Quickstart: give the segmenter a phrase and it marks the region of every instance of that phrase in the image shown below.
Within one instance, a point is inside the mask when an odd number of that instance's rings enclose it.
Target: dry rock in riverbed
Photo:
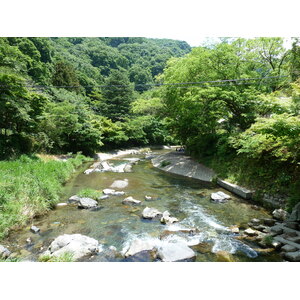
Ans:
[[[82,199],[81,197],[78,204],[78,208],[87,209],[94,208],[98,206],[98,202],[90,198],[84,197]]]
[[[1,258],[5,259],[9,257],[11,253],[7,248],[2,245],[0,245],[0,258]]]
[[[171,217],[169,212],[168,211],[164,211],[166,212],[163,212],[161,220],[161,223],[166,224],[171,224],[179,221],[178,220],[178,219],[174,217]]]
[[[134,240],[131,244],[128,250],[126,251],[125,256],[126,257],[131,256],[143,251],[154,251],[156,246],[148,241],[140,240]]]
[[[214,193],[211,194],[211,200],[216,203],[222,203],[226,202],[231,198],[230,196],[226,194],[221,191]]]
[[[163,216],[162,215],[162,213],[156,209],[155,208],[151,208],[147,207],[143,210],[142,215],[144,219],[151,219],[155,218]]]
[[[44,255],[48,255],[57,257],[65,253],[70,253],[73,255],[73,259],[76,260],[80,259],[86,256],[89,256],[95,254],[99,251],[99,242],[92,238],[80,234],[76,234],[68,235],[70,234],[65,234],[56,238],[50,245],[47,251],[42,254]]]
[[[141,204],[141,201],[139,200],[134,199],[131,195],[130,197],[125,198],[122,202],[122,203],[127,204]]]
[[[165,262],[172,262],[189,260],[193,259],[196,255],[196,253],[184,243],[182,242],[178,242],[174,243],[164,243],[156,250],[158,250],[157,254],[160,259]]]
[[[123,191],[116,191],[113,189],[104,189],[103,192],[105,195],[120,196],[125,194],[125,192]]]

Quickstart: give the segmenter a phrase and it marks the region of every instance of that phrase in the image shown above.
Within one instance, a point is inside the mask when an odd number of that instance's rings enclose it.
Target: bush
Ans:
[[[87,197],[93,199],[97,199],[102,196],[102,192],[92,189],[88,188],[84,189],[83,189],[78,193],[76,194],[80,197]]]

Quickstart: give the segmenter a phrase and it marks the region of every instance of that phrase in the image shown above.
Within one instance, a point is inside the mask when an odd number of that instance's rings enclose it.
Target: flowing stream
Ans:
[[[107,199],[99,201],[100,209],[95,211],[80,209],[73,205],[58,207],[47,214],[35,219],[33,223],[40,228],[40,232],[36,234],[30,233],[29,226],[11,233],[5,243],[10,246],[10,250],[23,259],[36,261],[41,253],[46,250],[50,243],[59,235],[79,233],[97,239],[107,251],[111,245],[115,247],[118,253],[124,254],[132,241],[136,239],[150,240],[158,245],[168,242],[177,241],[182,241],[191,247],[199,244],[203,246],[192,248],[197,252],[196,261],[217,261],[216,251],[225,251],[231,254],[235,261],[280,261],[281,257],[277,253],[263,254],[253,250],[260,247],[253,242],[236,240],[228,228],[233,225],[244,226],[253,218],[270,218],[269,213],[262,208],[254,209],[252,205],[227,191],[219,187],[184,177],[165,173],[153,167],[150,161],[144,159],[144,155],[129,155],[109,160],[114,166],[125,163],[130,158],[136,157],[142,159],[133,168],[132,173],[94,172],[86,175],[82,172],[92,164],[86,164],[76,172],[72,178],[65,185],[61,198],[61,202],[67,202],[68,198],[84,188],[90,188],[102,191],[104,189],[110,187],[115,180],[128,180],[128,186],[122,189],[127,194],[123,196],[112,196]],[[156,208],[161,211],[168,210],[172,216],[178,218],[180,222],[169,225],[162,225],[159,220],[146,220],[141,218],[141,213],[146,206]],[[121,255],[113,256],[107,255],[108,252],[104,251],[85,261],[134,261],[133,257],[125,258]],[[222,191],[233,197],[227,203],[217,204],[210,201],[210,194],[217,191]],[[131,196],[135,199],[143,201],[141,205],[126,205],[121,203],[126,196]],[[197,229],[193,234],[183,231],[191,228]],[[136,261],[148,261],[149,257],[139,257]],[[145,195],[151,196],[153,200],[148,201],[144,199]],[[29,237],[31,242],[26,241]]]

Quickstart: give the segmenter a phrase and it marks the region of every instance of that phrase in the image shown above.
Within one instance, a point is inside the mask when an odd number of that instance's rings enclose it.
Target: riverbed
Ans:
[[[83,173],[92,163],[83,165],[65,185],[61,197],[61,202],[67,202],[68,198],[85,188],[92,188],[100,191],[111,186],[115,180],[128,180],[128,186],[122,189],[126,196],[111,196],[107,199],[99,200],[99,209],[93,210],[78,209],[76,205],[67,205],[53,209],[47,215],[36,218],[32,224],[40,228],[40,232],[36,234],[29,231],[31,224],[20,230],[12,232],[5,241],[14,255],[22,260],[36,261],[54,239],[60,235],[80,233],[98,240],[102,246],[103,251],[83,261],[160,261],[146,256],[124,258],[124,254],[132,242],[137,239],[149,241],[159,244],[182,241],[194,249],[197,262],[219,261],[220,257],[217,253],[228,253],[233,261],[282,261],[277,253],[261,253],[255,250],[260,247],[253,241],[239,240],[236,235],[230,232],[229,228],[234,225],[246,228],[249,221],[254,218],[271,218],[269,212],[262,208],[255,207],[250,203],[215,185],[186,177],[167,173],[153,167],[150,160],[145,159],[145,154],[125,155],[107,160],[110,164],[115,166],[126,163],[133,158],[141,159],[133,167],[132,173],[99,172]],[[155,208],[163,212],[167,210],[180,221],[170,225],[164,225],[158,220],[146,220],[141,217],[143,209],[147,206]],[[217,191],[222,191],[232,197],[227,203],[214,203],[210,201],[210,194]],[[141,205],[122,204],[122,200],[129,196],[142,201]],[[161,154],[167,150],[161,150],[154,153]],[[151,200],[145,200],[146,195],[151,196]],[[189,232],[192,227],[193,233]]]

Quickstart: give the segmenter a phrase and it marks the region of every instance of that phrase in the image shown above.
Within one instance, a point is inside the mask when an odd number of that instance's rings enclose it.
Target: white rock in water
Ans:
[[[5,259],[9,257],[11,253],[7,248],[2,245],[0,245],[0,258],[4,258]]]
[[[166,224],[172,224],[179,221],[178,220],[178,219],[174,217],[171,217],[169,212],[167,211],[165,211],[165,213],[164,211],[161,219],[161,223]]]
[[[150,201],[154,199],[150,196],[147,196],[146,194],[145,199],[145,200]]]
[[[141,202],[142,201],[138,200],[135,199],[131,196],[126,198],[121,202],[125,204],[129,203],[136,204],[141,204]]]
[[[124,167],[123,172],[129,173],[127,172],[132,172],[132,164],[131,163],[127,163]]]
[[[100,200],[104,200],[109,198],[109,195],[104,195],[98,198]]]
[[[217,203],[223,203],[227,201],[227,200],[231,198],[230,196],[226,194],[221,191],[214,193],[211,194],[211,200]]]
[[[162,261],[167,262],[173,262],[192,259],[196,256],[195,252],[184,243],[182,242],[177,242],[175,243],[165,243],[161,246],[158,249],[158,256]]]
[[[40,230],[41,229],[37,227],[33,225],[32,227],[31,225],[30,231],[34,233],[38,233]]]
[[[128,179],[123,179],[125,180],[115,180],[110,187],[111,188],[123,189],[124,188],[128,186]]]
[[[113,189],[104,189],[103,192],[105,195],[113,195],[115,192],[115,190]]]
[[[161,217],[162,215],[162,213],[156,209],[155,208],[151,208],[147,207],[143,210],[142,214],[143,218],[148,219],[152,219],[157,217]]]
[[[125,195],[125,192],[123,191],[115,191],[112,195],[116,196],[120,196]]]
[[[71,253],[73,256],[73,260],[77,260],[83,257],[97,253],[99,250],[99,245],[98,241],[92,238],[80,234],[76,234],[68,235],[70,234],[65,234],[56,238],[50,245],[48,249],[43,255],[48,255],[57,257],[65,253]]]
[[[151,251],[155,250],[155,245],[149,242],[150,241],[138,240],[134,240],[131,244],[128,250],[126,251],[125,256],[126,257],[131,256],[143,251]]]
[[[82,198],[81,198],[78,204],[78,207],[81,208],[87,209],[97,207],[98,203],[98,202],[93,199],[85,197],[84,197]]]

